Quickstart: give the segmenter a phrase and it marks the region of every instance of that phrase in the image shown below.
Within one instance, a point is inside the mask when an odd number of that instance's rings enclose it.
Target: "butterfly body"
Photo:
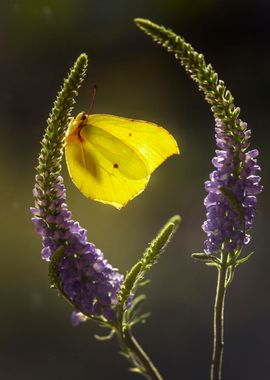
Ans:
[[[151,174],[165,159],[174,154],[180,154],[176,141],[165,129],[153,123],[110,115],[102,114],[91,115],[81,112],[76,117],[71,119],[66,136],[65,152],[68,169],[72,180],[85,196],[98,201],[109,204],[119,209],[145,189]]]

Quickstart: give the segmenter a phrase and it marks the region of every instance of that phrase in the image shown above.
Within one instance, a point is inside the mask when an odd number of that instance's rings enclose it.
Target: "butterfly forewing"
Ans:
[[[141,156],[142,156],[148,171],[150,175],[165,159],[174,154],[179,154],[179,149],[175,140],[169,132],[157,124],[144,121],[125,118],[111,115],[101,114],[96,114],[88,116],[88,123],[105,131],[120,140],[135,151]]]

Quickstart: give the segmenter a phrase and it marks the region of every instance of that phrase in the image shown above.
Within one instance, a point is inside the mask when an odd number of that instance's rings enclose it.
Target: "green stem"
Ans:
[[[216,294],[214,310],[214,322],[213,345],[213,351],[211,365],[211,373],[210,380],[222,380],[222,367],[224,348],[224,306],[226,290],[227,278],[227,254],[221,253],[222,262],[218,269],[218,276]]]
[[[149,380],[163,380],[163,379],[159,372],[152,362],[151,360],[131,333],[130,329],[126,328],[119,333],[118,337],[120,341],[121,346],[124,350],[127,357],[133,366],[134,370],[142,375]]]

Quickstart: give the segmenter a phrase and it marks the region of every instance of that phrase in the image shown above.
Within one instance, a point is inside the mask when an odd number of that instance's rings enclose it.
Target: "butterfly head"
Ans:
[[[81,138],[80,133],[81,129],[86,125],[88,117],[88,116],[85,111],[81,112],[74,118],[71,118],[68,128],[66,136],[66,142],[68,142],[71,140],[77,140],[80,142],[81,142]]]
[[[88,115],[86,114],[87,113],[83,111],[81,112],[76,116],[75,121],[78,123],[84,123],[87,119]]]

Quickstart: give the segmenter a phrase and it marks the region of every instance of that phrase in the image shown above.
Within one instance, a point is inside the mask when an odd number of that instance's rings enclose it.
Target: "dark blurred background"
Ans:
[[[157,266],[150,272],[151,284],[145,289],[148,299],[145,308],[153,313],[146,324],[135,328],[135,334],[167,380],[208,379],[212,342],[212,324],[216,277],[216,271],[191,260],[190,253],[201,251],[205,236],[200,227],[206,217],[203,205],[204,183],[212,169],[211,162],[215,147],[213,119],[208,106],[194,84],[177,61],[138,29],[133,22],[134,17],[144,17],[165,25],[182,35],[211,62],[234,96],[236,104],[241,107],[243,120],[247,121],[253,132],[252,147],[261,150],[260,162],[264,175],[264,192],[260,197],[252,242],[245,252],[255,251],[253,258],[238,270],[227,296],[224,371],[224,379],[266,380],[270,378],[269,344],[270,336],[270,277],[269,234],[268,230],[269,208],[269,129],[270,3],[266,0],[180,0],[138,0],[131,2],[120,0],[9,0],[0,2],[0,85],[1,251],[0,378],[4,380],[42,380],[135,379],[140,377],[129,372],[126,360],[119,355],[116,340],[104,343],[95,340],[92,335],[100,330],[90,322],[73,329],[70,323],[70,306],[49,287],[46,263],[40,260],[41,243],[30,220],[29,206],[33,203],[31,193],[34,181],[34,169],[47,116],[64,77],[78,55],[86,51],[90,59],[88,74],[80,93],[75,112],[89,109],[93,83],[99,88],[93,113],[106,113],[158,122],[174,134],[183,152],[180,157],[173,157],[154,173],[146,190],[121,211],[85,199],[72,184],[65,169],[63,173],[68,191],[68,201],[73,214],[88,231],[88,238],[102,249],[110,262],[124,273],[137,259],[163,223],[173,214],[180,213],[183,219],[180,229]]]

